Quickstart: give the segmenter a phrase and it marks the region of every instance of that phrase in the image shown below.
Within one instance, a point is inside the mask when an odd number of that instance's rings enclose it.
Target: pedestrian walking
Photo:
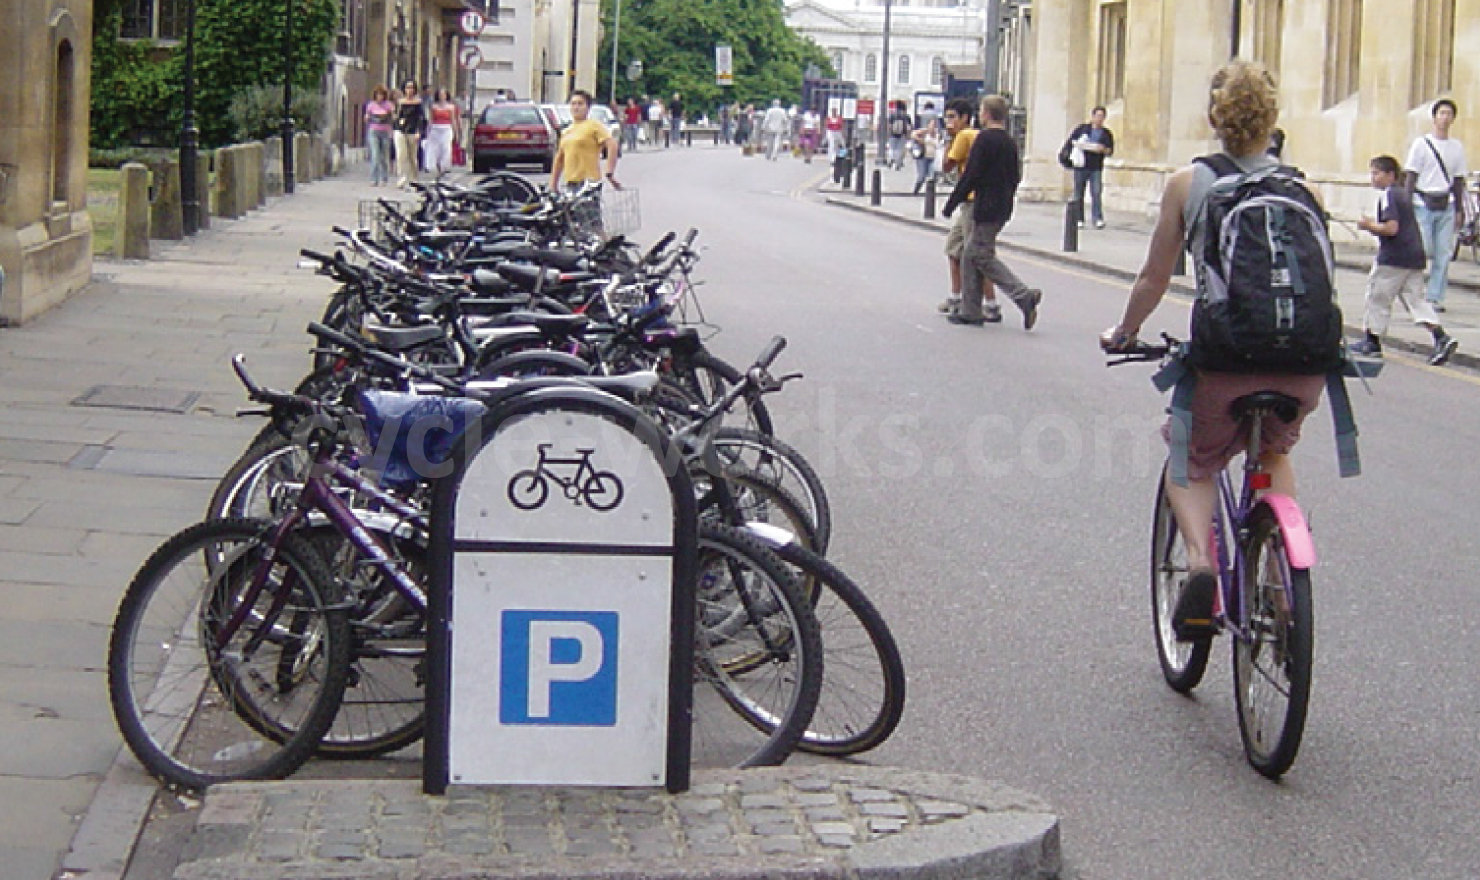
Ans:
[[[649,142],[655,148],[659,145],[662,131],[665,109],[662,100],[655,97],[647,107],[647,115]]]
[[[774,162],[789,129],[789,120],[786,110],[781,107],[780,99],[774,99],[765,113],[762,123],[762,129],[768,141],[767,154],[767,159]]]
[[[824,121],[824,126],[827,150],[830,160],[836,160],[844,145],[844,120],[835,107],[828,114]]]
[[[680,142],[684,120],[684,114],[685,110],[681,94],[675,92],[668,106],[670,133],[670,142],[675,145]]]
[[[637,150],[639,130],[642,124],[643,118],[642,110],[635,98],[629,97],[623,111],[622,122],[622,134],[625,147],[630,153]]]
[[[417,84],[407,80],[402,90],[402,96],[398,102],[394,136],[394,141],[399,178],[397,185],[403,189],[418,179],[419,153],[426,122],[425,112]]]
[[[957,98],[947,102],[944,116],[946,133],[949,140],[941,170],[954,187],[967,163],[978,132],[973,123],[975,114],[971,99]],[[948,314],[958,311],[961,303],[962,275],[961,256],[974,228],[974,212],[969,207],[956,213],[946,239],[945,252],[948,263],[950,293],[937,309],[941,312]],[[1000,323],[1002,316],[992,282],[982,277],[980,285],[983,307],[983,319],[985,323]],[[966,197],[969,203],[974,202],[974,194],[968,193]]]
[[[987,323],[982,310],[983,278],[1006,294],[1022,312],[1024,329],[1031,330],[1037,321],[1043,291],[1028,287],[997,255],[997,238],[1011,216],[1021,173],[1020,155],[1016,143],[1006,132],[1009,103],[999,95],[989,95],[981,101],[981,128],[973,143],[966,167],[942,212],[946,218],[971,194],[974,225],[962,251],[962,296],[960,308],[947,316],[951,323],[973,325]]]
[[[1112,131],[1105,127],[1106,109],[1101,105],[1093,109],[1090,120],[1077,126],[1070,134],[1067,140],[1070,149],[1074,178],[1074,201],[1080,206],[1079,227],[1084,228],[1084,198],[1087,187],[1092,201],[1092,221],[1096,229],[1105,227],[1102,200],[1102,183],[1104,160],[1114,152],[1114,139]]]
[[[1447,98],[1435,101],[1432,108],[1433,132],[1416,139],[1411,145],[1404,168],[1405,189],[1414,195],[1414,208],[1429,265],[1426,299],[1438,313],[1445,311],[1444,301],[1447,287],[1447,277],[1456,225],[1465,222],[1464,179],[1468,172],[1465,151],[1462,143],[1448,134],[1457,114],[1457,105]]]
[[[912,128],[910,118],[902,101],[890,102],[890,111],[886,122],[888,134],[886,161],[888,165],[897,169],[903,169],[905,142]]]
[[[371,99],[366,105],[364,113],[366,127],[372,187],[390,183],[390,163],[392,152],[392,137],[393,125],[396,115],[396,106],[391,102],[389,92],[382,84],[373,88]]]
[[[910,134],[910,149],[916,165],[917,175],[913,190],[913,194],[919,194],[927,181],[933,173],[939,141],[936,119],[931,116],[924,127],[916,129]]]
[[[801,114],[799,144],[804,161],[810,164],[817,146],[820,124],[819,116],[809,108]]]
[[[719,106],[718,117],[720,132],[720,142],[727,145],[732,143],[732,129],[734,109],[734,105],[726,103]]]
[[[423,149],[424,171],[433,174],[441,174],[453,170],[453,149],[460,142],[459,131],[461,127],[460,110],[452,99],[449,91],[444,88],[435,90],[432,104],[428,109],[429,124]]]
[[[561,132],[550,175],[550,185],[553,190],[563,186],[568,190],[578,189],[587,182],[605,180],[615,189],[622,189],[614,174],[620,154],[618,144],[604,124],[589,116],[593,98],[588,92],[579,89],[572,93],[569,105],[573,121]],[[601,233],[601,211],[599,202],[594,204],[587,203],[582,205],[578,216],[574,217],[578,225],[597,233]],[[600,166],[605,158],[605,172]]]
[[[1369,277],[1364,316],[1364,338],[1350,346],[1354,353],[1378,358],[1382,356],[1381,336],[1387,331],[1394,299],[1401,301],[1415,323],[1430,330],[1435,345],[1428,362],[1436,366],[1445,364],[1458,346],[1457,341],[1445,331],[1433,308],[1423,296],[1424,249],[1415,214],[1415,207],[1406,190],[1398,185],[1399,167],[1396,158],[1384,155],[1372,159],[1369,167],[1372,186],[1379,191],[1374,215],[1361,217],[1357,226],[1379,238],[1378,251]]]

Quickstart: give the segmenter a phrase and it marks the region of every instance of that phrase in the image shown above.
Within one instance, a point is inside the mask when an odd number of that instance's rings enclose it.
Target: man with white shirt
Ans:
[[[785,108],[781,107],[780,99],[775,99],[764,115],[762,122],[762,129],[767,139],[767,159],[774,161],[780,148],[781,143],[790,130],[790,119]]]
[[[1413,196],[1414,210],[1429,264],[1429,275],[1425,298],[1439,312],[1443,312],[1448,270],[1456,225],[1465,221],[1464,182],[1468,169],[1463,144],[1448,135],[1458,108],[1451,99],[1437,99],[1432,108],[1433,132],[1415,140],[1411,146],[1404,167],[1404,186]]]

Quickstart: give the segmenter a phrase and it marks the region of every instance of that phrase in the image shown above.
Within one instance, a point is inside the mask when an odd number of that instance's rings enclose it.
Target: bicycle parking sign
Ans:
[[[454,475],[438,487],[432,514],[432,595],[429,634],[428,730],[424,787],[435,794],[449,785],[520,784],[687,787],[689,706],[692,686],[694,493],[685,468],[664,466],[674,460],[660,431],[631,406],[592,389],[564,388],[519,395],[512,404],[492,408],[480,426],[478,448],[457,451]]]

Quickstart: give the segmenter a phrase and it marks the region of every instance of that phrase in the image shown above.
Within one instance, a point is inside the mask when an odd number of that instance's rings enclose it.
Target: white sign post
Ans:
[[[428,744],[428,769],[445,743],[445,777],[425,782],[430,792],[442,785],[502,784],[687,787],[688,690],[692,675],[692,595],[674,581],[692,569],[692,529],[682,538],[684,517],[692,517],[692,489],[683,468],[664,468],[668,450],[651,424],[615,398],[585,390],[565,391],[504,417],[496,407],[484,421],[488,439],[459,462],[454,489],[440,489],[433,511],[433,567],[450,579],[447,711],[437,745]],[[686,719],[675,727],[675,710]]]
[[[721,86],[732,86],[734,83],[732,46],[720,44],[715,46],[716,72],[716,83]]]

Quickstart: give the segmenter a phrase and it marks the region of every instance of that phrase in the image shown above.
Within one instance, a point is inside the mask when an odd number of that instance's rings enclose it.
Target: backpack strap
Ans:
[[[1336,446],[1340,476],[1346,478],[1360,475],[1361,467],[1357,441],[1358,433],[1349,396],[1345,382],[1343,369],[1339,368],[1327,374],[1326,388],[1328,401],[1331,408],[1336,441]]]
[[[1172,397],[1167,411],[1171,417],[1169,424],[1168,474],[1174,485],[1185,487],[1188,483],[1188,453],[1192,419],[1190,408],[1197,381],[1197,373],[1187,365],[1182,355],[1170,360],[1153,375],[1152,382],[1159,391],[1165,393],[1168,389],[1172,389]]]

